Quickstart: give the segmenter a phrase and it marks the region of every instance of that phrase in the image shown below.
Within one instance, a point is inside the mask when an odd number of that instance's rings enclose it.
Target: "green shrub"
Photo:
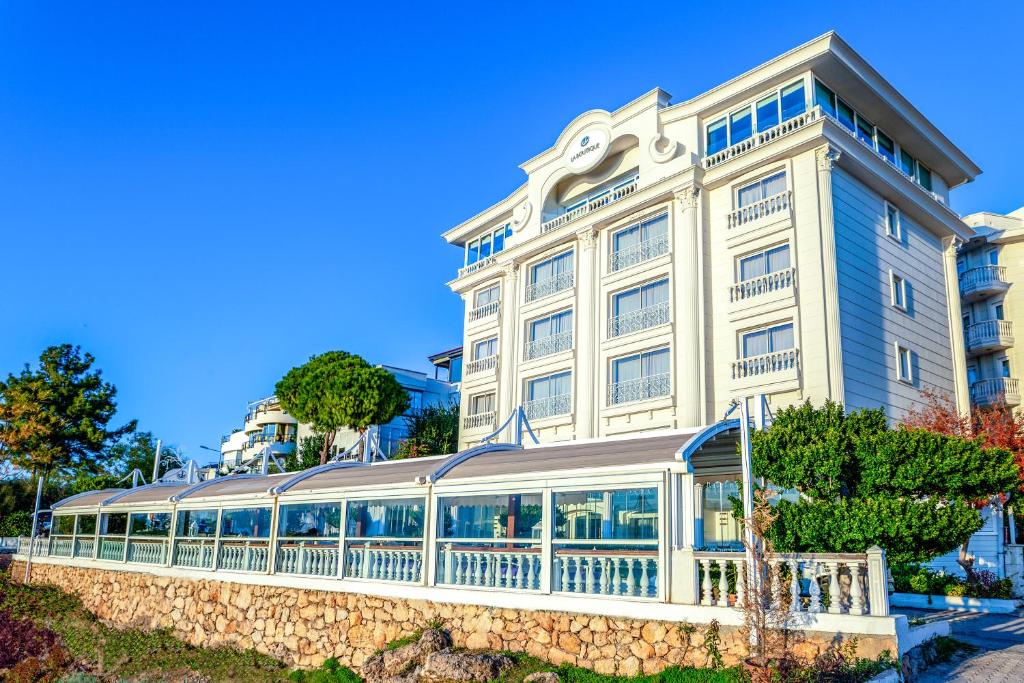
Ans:
[[[294,671],[289,675],[289,679],[298,683],[361,683],[362,679],[350,669],[341,665],[336,658],[328,658],[319,669],[307,671]]]

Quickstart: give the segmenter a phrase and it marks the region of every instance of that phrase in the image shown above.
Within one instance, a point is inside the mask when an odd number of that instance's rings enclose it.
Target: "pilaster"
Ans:
[[[822,250],[822,269],[826,351],[827,355],[828,386],[829,398],[840,403],[845,403],[845,394],[839,304],[836,244],[832,181],[833,169],[840,157],[840,150],[827,145],[815,151],[817,163],[819,222]]]
[[[575,381],[575,438],[580,439],[595,436],[595,417],[604,393],[595,390],[597,368],[596,353],[598,316],[596,311],[598,235],[591,227],[577,232],[577,254],[578,262],[576,286],[577,296],[577,309],[575,315],[575,344],[576,354]]]
[[[956,236],[943,237],[943,264],[949,322],[949,331],[954,391],[954,398],[958,412],[962,415],[970,415],[970,389],[968,385],[967,370],[958,272],[956,263],[959,240]]]
[[[700,229],[701,193],[698,185],[689,185],[674,193],[679,208],[674,241],[675,265],[672,289],[674,338],[675,347],[672,351],[674,365],[672,390],[676,400],[678,427],[700,426],[704,421],[705,405],[704,401],[703,352],[704,323],[702,314],[703,286],[701,250],[702,244]]]
[[[496,419],[499,424],[510,414],[517,405],[516,374],[519,359],[518,350],[518,329],[517,322],[520,293],[518,284],[520,268],[518,263],[511,262],[504,265],[501,282],[500,327],[499,339],[498,382],[495,400],[497,412]]]

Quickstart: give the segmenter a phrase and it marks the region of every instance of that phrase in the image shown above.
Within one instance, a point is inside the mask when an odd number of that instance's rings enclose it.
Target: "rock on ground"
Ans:
[[[481,683],[498,678],[502,672],[514,664],[508,656],[485,653],[451,651],[452,642],[448,634],[438,629],[425,630],[418,641],[376,654],[366,660],[361,672],[368,683],[446,683],[450,682],[469,683]],[[538,683],[551,683],[548,681],[538,681]]]

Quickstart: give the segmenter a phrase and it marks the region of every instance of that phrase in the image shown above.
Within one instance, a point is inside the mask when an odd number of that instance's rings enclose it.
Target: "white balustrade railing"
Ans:
[[[75,543],[74,556],[90,558],[92,557],[95,549],[95,538],[78,538]]]
[[[268,568],[269,550],[269,541],[252,541],[222,540],[218,552],[217,568],[221,570],[247,572],[266,572]]]
[[[749,152],[763,145],[767,144],[799,130],[821,118],[822,114],[820,107],[816,106],[807,111],[762,132],[754,134],[750,137],[716,153],[707,156],[702,159],[702,164],[705,169],[710,169]]]
[[[179,539],[175,543],[173,562],[175,566],[207,569],[212,568],[215,548],[214,539]]]
[[[529,284],[526,289],[526,301],[528,302],[548,297],[563,291],[570,289],[574,286],[574,272],[563,272],[561,274]]]
[[[760,376],[778,372],[797,369],[799,352],[796,348],[736,360],[732,364],[732,379],[738,379]]]
[[[472,273],[494,264],[497,260],[496,255],[491,255],[459,269],[458,276],[461,277]]]
[[[618,186],[591,198],[585,203],[541,224],[541,235],[549,232],[612,203],[616,202],[636,192],[639,185],[638,177],[627,183]]]
[[[457,586],[534,590],[540,589],[542,573],[540,548],[499,548],[487,546],[458,545],[454,543],[446,543],[439,547],[438,570],[438,583]]]
[[[669,395],[671,391],[671,377],[669,373],[665,373],[609,384],[607,394],[607,401],[609,405],[613,405],[650,399]]]
[[[986,320],[969,325],[967,329],[967,344],[970,349],[994,346],[1012,346],[1014,340],[1011,320]]]
[[[30,545],[34,546],[32,549],[32,555],[43,557],[48,556],[49,552],[49,538],[44,536],[34,538],[34,540],[26,536],[17,538],[17,551],[19,555],[25,556],[29,555]]]
[[[988,265],[968,269],[959,275],[960,293],[965,295],[980,291],[986,291],[994,286],[1000,286],[1007,285],[1006,274],[1006,267],[997,265]]]
[[[277,572],[282,573],[327,577],[337,576],[338,570],[339,551],[337,542],[330,542],[291,539],[279,541],[277,551]]]
[[[661,302],[637,310],[611,317],[608,322],[608,334],[610,338],[633,333],[654,327],[670,323],[670,306],[668,302]]]
[[[466,362],[464,374],[469,375],[489,371],[496,370],[498,357],[497,354]]]
[[[565,415],[571,413],[571,394],[564,394],[555,396],[527,401],[524,404],[525,411],[528,419],[534,420],[561,415]]]
[[[470,310],[468,314],[468,318],[470,322],[476,321],[497,314],[500,309],[500,301],[492,301],[492,302],[484,304]]]
[[[98,558],[102,560],[115,561],[124,561],[125,541],[124,536],[110,538],[101,538],[99,549]]]
[[[983,405],[1006,405],[1015,406],[1021,403],[1021,395],[1019,378],[998,377],[979,380],[973,382],[970,389],[972,402]]]
[[[765,561],[768,575],[763,578],[775,609],[792,613],[821,613],[859,615],[888,615],[888,601],[884,562],[872,563],[868,554],[812,554],[780,554],[769,556]],[[743,552],[694,552],[694,559],[697,578],[696,602],[701,605],[742,608],[749,591],[748,566]],[[878,576],[869,575],[874,570]]]
[[[391,540],[397,542],[402,539],[375,539],[371,541],[354,542],[346,548],[344,577],[352,578],[388,581],[421,582],[423,566],[422,549],[418,547],[392,544],[388,545],[383,544]]]
[[[610,254],[609,261],[609,269],[613,272],[627,268],[658,257],[668,253],[669,242],[667,234],[647,239],[629,247],[622,248]]]
[[[486,427],[490,428],[495,426],[496,412],[493,410],[466,416],[463,421],[463,425],[464,429],[474,429]]]
[[[128,539],[127,561],[135,563],[156,564],[165,564],[167,557],[167,546],[168,544],[166,540],[158,540]]]
[[[526,341],[524,345],[524,360],[531,360],[544,357],[572,349],[573,341],[573,334],[571,329],[566,331]]]
[[[73,554],[73,537],[69,536],[50,536],[50,544],[49,555],[57,557],[71,557]]]
[[[781,214],[790,210],[792,196],[790,191],[785,191],[737,209],[729,213],[727,217],[728,229],[740,228],[766,217]]]
[[[792,288],[795,282],[796,269],[791,267],[785,269],[748,279],[735,284],[730,287],[730,301],[735,302],[744,301],[765,294]]]
[[[650,598],[657,597],[659,562],[656,550],[584,550],[560,549],[554,553],[553,590],[560,592]]]

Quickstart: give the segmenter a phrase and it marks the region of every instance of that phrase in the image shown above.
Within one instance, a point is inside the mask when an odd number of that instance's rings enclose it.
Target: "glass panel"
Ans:
[[[834,92],[819,81],[815,80],[815,103],[821,107],[823,111],[834,117],[836,114],[836,97]]]
[[[480,259],[488,257],[491,253],[491,237],[488,235],[481,238],[480,243]]]
[[[762,197],[767,198],[781,193],[786,190],[786,175],[784,171],[765,178],[761,181],[762,187]]]
[[[176,536],[181,537],[212,537],[216,535],[217,515],[217,510],[178,510]]]
[[[992,249],[986,252],[987,262],[990,265],[998,265],[998,249]]]
[[[740,259],[740,270],[739,277],[741,282],[765,275],[767,274],[767,261],[765,253],[761,253]]]
[[[545,281],[551,279],[553,275],[553,264],[552,260],[547,260],[533,266],[531,270],[531,281],[535,283]]]
[[[968,383],[972,384],[977,381],[978,377],[977,368],[970,365],[967,370],[968,378]]]
[[[930,170],[918,162],[918,180],[922,187],[929,191],[932,191],[932,178]]]
[[[111,513],[103,515],[103,524],[101,530],[102,534],[107,535],[123,535],[127,532],[128,513]]]
[[[781,94],[781,100],[782,120],[785,121],[801,114],[806,110],[806,102],[803,82],[799,81],[782,89]]]
[[[870,147],[874,148],[874,139],[873,135],[874,131],[874,126],[858,114],[857,117],[857,128],[856,132],[858,138]]]
[[[131,513],[130,518],[130,536],[168,536],[171,524],[171,513],[167,512],[159,513]]]
[[[493,302],[498,300],[499,288],[497,285],[480,291],[475,294],[475,307],[479,307]]]
[[[641,298],[640,289],[634,289],[614,295],[613,304],[613,312],[615,316],[619,316],[628,313],[639,310],[641,305]]]
[[[668,234],[668,218],[667,214],[645,222],[641,227],[641,239],[645,241]]]
[[[1004,309],[1004,305],[1001,303],[994,305],[993,309],[994,315],[994,319],[999,320],[1005,320],[1004,316],[1005,314]]]
[[[708,155],[713,154],[724,149],[728,146],[728,140],[726,124],[726,120],[723,116],[723,118],[709,124],[707,128],[707,137],[706,152]]]
[[[892,279],[892,288],[893,304],[900,307],[904,307],[904,301],[903,280],[901,277],[894,275]]]
[[[1005,358],[1001,359],[999,368],[1002,378],[1008,378],[1011,376],[1010,369],[1010,363],[1009,359]]]
[[[669,352],[668,348],[664,348],[642,354],[642,376],[647,377],[652,377],[669,373]]]
[[[639,354],[619,359],[613,361],[613,382],[618,383],[638,379],[641,377],[641,362]]]
[[[762,330],[744,334],[742,338],[742,349],[744,358],[756,357],[768,353],[768,335],[766,330]]]
[[[563,273],[571,272],[573,268],[573,252],[569,251],[562,254],[552,259],[553,263],[553,272],[556,276]]]
[[[779,99],[776,93],[757,102],[756,106],[757,126],[757,131],[762,132],[779,124]]]
[[[793,324],[786,324],[771,328],[769,331],[769,343],[770,351],[773,352],[792,349],[794,346]]]
[[[896,163],[895,150],[895,145],[893,140],[879,130],[876,134],[877,138],[878,152],[891,163]]]
[[[239,509],[225,509],[222,514],[221,527],[221,537],[239,537],[266,538],[270,537],[271,512],[270,508],[241,508]]]
[[[901,379],[910,379],[910,357],[909,350],[900,347],[898,352],[899,360],[899,370]]]
[[[334,537],[340,534],[340,515],[341,507],[339,503],[317,503],[315,504],[300,504],[284,505],[280,507],[279,516],[279,535],[285,537]]]
[[[626,248],[636,246],[641,240],[640,230],[639,225],[619,231],[613,238],[613,251],[618,252]]]
[[[659,304],[668,302],[669,296],[668,280],[662,280],[642,287],[642,295],[641,308],[647,308]]]
[[[540,493],[513,493],[505,494],[445,497],[439,500],[438,532],[440,538],[483,539],[540,539],[542,534],[542,498]]]
[[[96,515],[78,515],[78,529],[77,533],[80,535],[95,535],[97,524],[97,519]]]
[[[914,176],[915,166],[915,160],[909,153],[902,149],[900,151],[900,167],[904,173],[912,177]]]
[[[385,537],[421,539],[424,533],[424,514],[425,504],[423,498],[407,498],[405,499],[388,499],[349,501],[347,505],[346,520],[346,536],[360,538]]]
[[[504,227],[498,231],[493,234],[493,253],[497,254],[504,249],[505,233]]]
[[[71,515],[61,515],[59,516],[55,516],[51,527],[52,529],[51,534],[60,535],[71,535],[74,533],[75,521],[75,516]]]
[[[702,526],[704,539],[703,546],[712,550],[743,550],[740,522],[732,514],[732,503],[730,499],[739,497],[738,482],[712,482],[703,485]]]
[[[752,121],[751,108],[748,106],[741,110],[734,112],[730,115],[730,143],[735,144],[749,138],[752,134]]]
[[[739,189],[737,193],[737,208],[741,208],[753,204],[762,199],[762,186],[760,182],[756,182]]]
[[[467,249],[467,257],[466,261],[467,265],[475,263],[479,260],[479,242],[476,239],[468,244]]]
[[[898,236],[899,232],[898,223],[898,214],[896,209],[890,205],[886,205],[886,226],[887,234],[891,236]]]
[[[658,501],[656,488],[644,488],[609,491],[589,491],[556,493],[554,500],[555,513],[554,528],[554,538],[570,540],[649,540],[658,538]]]
[[[854,110],[842,100],[837,98],[837,117],[840,123],[851,131],[855,131],[855,117]]]
[[[784,245],[772,249],[767,252],[767,269],[768,273],[778,272],[786,269],[790,267],[790,250],[788,245]]]

